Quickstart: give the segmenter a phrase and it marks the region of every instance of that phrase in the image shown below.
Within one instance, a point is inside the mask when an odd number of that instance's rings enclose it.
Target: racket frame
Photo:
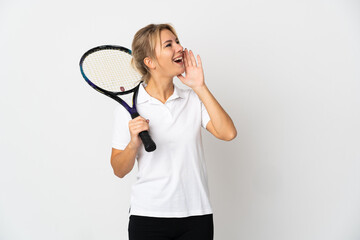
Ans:
[[[80,70],[83,77],[88,84],[97,91],[113,99],[122,105],[130,114],[133,119],[139,116],[136,106],[136,101],[140,84],[144,81],[140,80],[139,82],[135,87],[129,90],[124,91],[114,92],[108,91],[98,86],[91,82],[91,81],[86,75],[83,68],[83,63],[86,57],[91,54],[98,51],[103,50],[115,50],[122,51],[130,55],[132,54],[131,50],[121,46],[111,45],[101,45],[103,46],[98,46],[91,49],[84,53],[80,60]],[[148,133],[148,131],[144,131],[139,134],[144,144],[146,151],[150,152],[156,150],[156,145],[151,138]],[[119,97],[119,95],[124,95],[133,93],[132,100],[132,107],[129,106],[124,100]]]

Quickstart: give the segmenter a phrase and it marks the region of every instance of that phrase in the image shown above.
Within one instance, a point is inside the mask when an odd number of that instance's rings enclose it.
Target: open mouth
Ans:
[[[173,61],[177,63],[182,64],[183,62],[183,61],[182,57],[178,57],[173,60]]]

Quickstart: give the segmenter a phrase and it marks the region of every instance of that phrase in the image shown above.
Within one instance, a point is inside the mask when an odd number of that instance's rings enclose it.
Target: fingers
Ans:
[[[187,57],[185,57],[187,64],[185,65],[190,66],[195,66],[196,68],[196,63],[191,50],[189,52],[186,48],[185,51],[185,56]]]
[[[200,55],[197,55],[197,59],[199,67],[202,68],[202,64],[201,60]]]
[[[189,53],[192,66],[196,67],[197,66],[196,61],[194,57],[194,55],[192,51],[190,49]]]
[[[130,133],[132,136],[136,136],[141,132],[147,130],[149,130],[149,120],[144,118],[140,116],[137,117],[129,121],[129,127]]]
[[[185,80],[184,76],[181,74],[177,75],[177,76],[180,80],[180,81],[184,82]]]
[[[197,67],[197,65],[196,60],[192,51],[190,50],[185,49],[184,54],[184,60],[185,60],[184,62],[185,66],[190,66]],[[201,59],[199,63],[200,56],[198,55],[197,54],[197,58],[200,66],[201,64]]]
[[[185,67],[188,67],[189,65],[189,63],[187,50],[186,47],[183,54],[183,58]]]

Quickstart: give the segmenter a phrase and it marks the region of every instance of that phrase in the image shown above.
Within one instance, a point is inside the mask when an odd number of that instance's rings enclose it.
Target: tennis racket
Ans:
[[[99,92],[113,99],[122,105],[130,114],[133,119],[139,116],[136,107],[136,101],[139,87],[141,83],[141,75],[136,70],[132,68],[131,63],[132,56],[130,50],[124,47],[111,45],[103,45],[90,49],[81,57],[80,64],[80,70],[83,77],[90,86]],[[149,135],[148,131],[141,131],[139,135],[143,143],[145,150],[149,152],[156,150],[156,145]],[[133,93],[132,100],[132,106],[130,106],[120,96],[127,95]]]

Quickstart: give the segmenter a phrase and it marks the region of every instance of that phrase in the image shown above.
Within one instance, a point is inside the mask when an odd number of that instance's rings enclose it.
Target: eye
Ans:
[[[171,47],[172,46],[170,42],[169,44],[168,44],[164,47]],[[180,43],[179,39],[178,41],[176,41],[177,44],[181,44]]]

